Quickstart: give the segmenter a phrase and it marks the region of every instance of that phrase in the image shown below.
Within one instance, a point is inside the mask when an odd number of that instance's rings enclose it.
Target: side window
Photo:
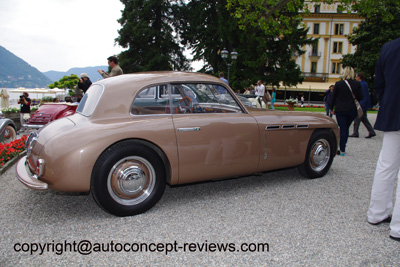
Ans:
[[[153,86],[145,88],[138,92],[132,104],[131,109],[131,114],[138,115],[154,115],[171,114],[168,108],[169,104],[169,99],[166,85],[159,85],[157,86]]]
[[[139,91],[134,100],[131,107],[131,114],[136,115],[155,115],[178,114],[222,113],[243,113],[242,109],[230,92],[225,86],[214,84],[192,83],[175,83],[177,84],[159,85],[145,88]]]
[[[136,97],[137,99],[139,98],[154,99],[155,97],[156,88],[155,86],[153,87],[146,88],[140,91]]]
[[[172,85],[172,88],[176,88],[181,94],[180,100],[174,98],[172,111],[176,114],[181,114],[218,113],[241,113],[243,112],[240,106],[225,87],[221,85],[211,84],[202,84],[200,83],[196,84],[187,83],[183,84],[176,84]]]

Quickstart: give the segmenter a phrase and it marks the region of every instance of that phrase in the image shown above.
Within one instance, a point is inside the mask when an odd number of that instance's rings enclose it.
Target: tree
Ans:
[[[371,89],[373,88],[373,84],[375,69],[375,64],[378,58],[382,46],[387,42],[395,39],[400,36],[400,2],[397,0],[386,0],[382,1],[362,1],[353,7],[358,13],[360,15],[366,18],[353,32],[349,37],[350,44],[357,46],[357,51],[353,54],[344,55],[342,63],[347,66],[353,66],[358,71],[365,72],[366,80],[369,84]]]
[[[174,27],[174,15],[175,5],[179,5],[181,1],[155,0],[120,0],[126,6],[122,12],[122,16],[118,21],[122,26],[119,32],[119,37],[115,39],[118,44],[128,49],[119,54],[120,65],[126,73],[144,71],[167,70],[186,70],[190,68],[187,60],[183,53],[184,48],[179,45]]]
[[[304,0],[267,0],[263,1],[245,0],[227,0],[227,6],[228,8],[238,20],[241,29],[245,29],[249,27],[258,27],[268,35],[273,35],[277,36],[290,34],[296,28],[293,28],[293,21],[297,21],[300,26],[300,24],[302,17],[298,11],[304,8]]]
[[[390,7],[394,8],[399,7],[399,2],[396,0],[383,0],[379,1],[373,0],[341,0],[341,10],[350,13],[354,11],[368,20],[372,19],[379,18],[385,22],[390,22],[396,17],[394,11]],[[335,0],[326,0],[322,2],[331,3],[335,2]],[[314,0],[312,1],[316,2],[320,2],[322,1]]]
[[[57,88],[71,89],[75,88],[79,81],[79,77],[77,75],[73,74],[69,75],[71,76],[65,76],[58,81],[56,81],[53,83],[48,85],[48,86],[50,89]]]
[[[297,10],[292,11],[288,9],[280,10],[281,17],[287,19],[288,31],[276,29],[272,32],[266,32],[256,23],[245,27],[226,9],[229,1],[193,0],[186,5],[181,7],[179,32],[182,39],[182,44],[186,45],[194,51],[194,60],[202,59],[207,63],[203,71],[212,70],[216,73],[227,68],[220,55],[220,51],[225,48],[230,51],[236,50],[239,54],[238,60],[233,64],[231,75],[233,82],[232,87],[241,89],[260,79],[269,84],[278,85],[282,81],[288,85],[293,85],[303,80],[300,69],[292,59],[293,53],[303,54],[302,45],[314,43],[314,39],[307,39],[307,29],[301,25],[301,18],[296,18]]]
[[[76,90],[75,93],[72,89],[74,89],[78,90],[77,85],[79,81],[79,77],[77,75],[73,74],[69,75],[71,76],[65,76],[58,81],[56,81],[53,83],[48,85],[49,89],[58,88],[70,89],[69,91],[69,95],[75,95],[77,94]]]

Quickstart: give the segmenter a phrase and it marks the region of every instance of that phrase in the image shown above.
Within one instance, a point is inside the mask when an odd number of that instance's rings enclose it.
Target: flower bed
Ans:
[[[25,144],[27,137],[25,134],[24,136],[9,143],[3,144],[0,143],[0,174],[1,174],[7,170],[9,166],[10,166],[19,158],[21,154],[25,152]]]

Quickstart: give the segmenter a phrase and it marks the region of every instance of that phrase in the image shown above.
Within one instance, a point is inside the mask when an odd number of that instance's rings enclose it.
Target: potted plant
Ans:
[[[20,109],[13,107],[7,107],[9,108],[5,108],[1,109],[2,114],[3,112],[4,117],[12,119],[19,119],[19,115]]]
[[[288,110],[290,111],[294,111],[294,106],[296,103],[297,102],[296,99],[290,98],[288,99],[285,100],[285,101],[288,105]]]

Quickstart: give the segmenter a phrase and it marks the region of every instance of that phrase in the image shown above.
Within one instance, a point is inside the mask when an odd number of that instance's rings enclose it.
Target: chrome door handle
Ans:
[[[202,129],[199,127],[193,127],[191,128],[177,128],[178,133],[179,132],[184,132],[195,131],[199,131]]]

